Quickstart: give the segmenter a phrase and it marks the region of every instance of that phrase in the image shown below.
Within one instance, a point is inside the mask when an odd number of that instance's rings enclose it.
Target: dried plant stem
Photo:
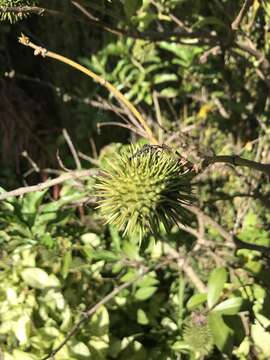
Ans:
[[[252,169],[263,172],[268,175],[270,176],[270,164],[261,163],[242,158],[236,155],[234,155],[230,156],[230,155],[226,156],[220,155],[222,156],[218,156],[206,157],[204,158],[202,166],[205,167],[211,164],[218,163],[225,163],[230,164],[236,166],[244,166],[249,168]]]
[[[249,9],[252,5],[254,1],[255,0],[245,0],[244,3],[237,16],[234,20],[231,25],[231,29],[235,31],[236,30],[238,29],[244,17],[247,13]]]
[[[63,129],[62,133],[67,143],[74,160],[75,164],[76,164],[76,168],[79,170],[81,170],[81,163],[78,154],[72,141],[66,129]]]
[[[53,186],[64,182],[68,180],[81,178],[83,177],[87,177],[96,175],[99,171],[91,169],[90,170],[86,170],[74,171],[63,174],[58,177],[54,179],[43,182],[36,185],[31,186],[23,187],[7,192],[1,193],[0,196],[0,201],[8,198],[13,197],[19,196],[24,194],[36,191],[40,191]]]
[[[33,43],[29,39],[29,38],[22,34],[19,38],[20,43],[35,50],[34,55],[41,55],[44,57],[49,57],[64,63],[74,68],[90,77],[95,81],[103,86],[107,88],[107,90],[115,96],[117,100],[121,102],[134,116],[139,122],[142,126],[149,141],[154,144],[157,144],[157,141],[154,136],[151,130],[143,117],[131,102],[118,90],[114,86],[104,79],[90,70],[81,65],[74,61],[66,57],[56,53],[52,52]]]

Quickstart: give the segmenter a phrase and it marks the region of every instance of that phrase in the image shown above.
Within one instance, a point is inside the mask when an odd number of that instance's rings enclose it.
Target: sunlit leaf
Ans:
[[[227,272],[225,268],[223,266],[212,271],[209,277],[208,284],[208,290],[207,299],[208,307],[211,309],[217,302],[221,294],[227,279]]]

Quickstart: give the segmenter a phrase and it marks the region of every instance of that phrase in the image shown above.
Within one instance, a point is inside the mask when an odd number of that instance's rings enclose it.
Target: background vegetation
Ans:
[[[174,360],[179,359],[270,359],[270,309],[269,278],[270,234],[270,195],[269,172],[238,165],[239,157],[230,157],[231,163],[215,163],[205,167],[202,160],[217,155],[233,155],[262,164],[270,164],[270,74],[270,3],[265,0],[210,0],[105,0],[55,1],[0,0],[1,13],[0,46],[1,77],[0,84],[0,144],[1,148],[0,239],[1,246],[0,271],[0,348],[5,360],[66,359]],[[119,90],[139,110],[159,145],[165,144],[183,157],[196,173],[192,180],[194,199],[189,207],[187,224],[170,225],[168,231],[161,225],[155,235],[147,234],[141,241],[135,233],[124,234],[112,224],[105,224],[103,214],[97,207],[99,196],[97,181],[101,169],[108,169],[107,162],[113,163],[128,143],[152,143],[145,129],[131,111],[103,86],[65,65],[46,57],[34,56],[32,51],[17,42],[22,32],[37,45],[66,56],[83,65]],[[56,178],[57,180],[20,196],[5,197],[5,192],[21,186],[26,187]],[[116,189],[123,187],[120,181]]]

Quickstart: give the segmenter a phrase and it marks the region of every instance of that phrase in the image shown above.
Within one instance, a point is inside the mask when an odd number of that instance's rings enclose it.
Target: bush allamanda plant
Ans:
[[[192,199],[192,191],[191,180],[193,175],[192,171],[182,164],[179,157],[171,149],[156,145],[145,145],[140,148],[133,146],[129,147],[121,153],[115,155],[114,159],[110,159],[102,175],[99,179],[96,187],[98,191],[100,211],[108,223],[113,224],[126,235],[138,234],[141,240],[146,233],[156,234],[160,229],[160,224],[162,224],[168,233],[172,226],[178,222],[186,223],[188,219],[188,211],[182,206],[189,204]]]

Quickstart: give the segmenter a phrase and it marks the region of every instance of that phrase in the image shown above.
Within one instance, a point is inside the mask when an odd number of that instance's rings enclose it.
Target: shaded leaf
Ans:
[[[208,321],[215,345],[217,346],[220,351],[224,352],[229,355],[231,354],[233,347],[233,331],[227,326],[222,317],[220,314],[211,312],[208,317]]]
[[[208,284],[208,288],[207,301],[209,309],[211,309],[217,302],[221,294],[227,279],[227,272],[225,268],[223,266],[212,271],[209,277]]]

